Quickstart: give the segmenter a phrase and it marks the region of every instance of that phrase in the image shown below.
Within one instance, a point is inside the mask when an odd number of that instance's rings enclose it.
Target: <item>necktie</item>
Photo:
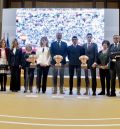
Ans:
[[[117,47],[118,49],[117,45],[114,45],[114,51],[117,51]]]
[[[58,40],[58,45],[60,48],[60,42]]]

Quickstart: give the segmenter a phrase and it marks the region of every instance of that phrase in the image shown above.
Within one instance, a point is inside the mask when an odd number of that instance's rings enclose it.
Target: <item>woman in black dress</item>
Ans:
[[[17,39],[14,39],[12,43],[12,47],[10,51],[9,58],[9,62],[11,73],[10,88],[11,91],[16,92],[20,90],[21,81],[20,80],[21,66],[22,51],[19,47],[19,45]]]

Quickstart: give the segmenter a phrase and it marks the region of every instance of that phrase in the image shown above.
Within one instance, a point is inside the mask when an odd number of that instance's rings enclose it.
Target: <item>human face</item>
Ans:
[[[89,44],[92,40],[92,35],[87,35],[87,40]]]
[[[102,46],[104,51],[105,50],[109,47],[108,46],[105,42]]]
[[[16,41],[15,40],[13,44],[14,48],[17,48],[18,46],[18,42]]]
[[[62,38],[62,33],[57,33],[56,35],[57,41],[60,41]]]
[[[6,44],[7,43],[3,40],[1,43],[1,47],[4,48],[5,48]]]
[[[44,39],[42,41],[42,47],[48,46],[47,45],[47,43],[48,41]]]
[[[73,38],[75,39],[72,39],[73,44],[76,45],[78,43],[78,39],[77,38]]]
[[[118,35],[114,35],[113,37],[113,41],[114,43],[118,43],[119,41],[119,36]]]

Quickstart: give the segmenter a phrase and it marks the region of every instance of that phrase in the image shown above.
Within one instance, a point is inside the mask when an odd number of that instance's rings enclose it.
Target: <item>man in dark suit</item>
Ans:
[[[119,82],[120,84],[120,58],[116,59],[118,58],[115,59],[116,54],[114,53],[119,53],[120,51],[120,50],[119,35],[114,35],[113,38],[113,42],[110,46],[109,50],[110,58],[110,68],[111,82],[111,95],[109,96],[116,96],[115,90],[116,80],[116,74],[117,74]]]
[[[86,87],[86,91],[85,95],[87,95],[89,91],[88,92],[90,84],[88,73],[88,70],[89,68],[90,69],[92,78],[92,87],[93,95],[96,95],[96,88],[97,84],[96,77],[96,63],[97,65],[96,61],[97,63],[98,49],[97,44],[92,42],[92,34],[90,33],[88,33],[86,37],[87,37],[87,44],[86,42],[83,46],[85,50],[85,55],[89,57],[88,64],[88,69],[87,69],[85,69],[85,77]]]
[[[62,41],[61,42],[62,37],[62,33],[57,33],[56,35],[57,41],[56,41],[51,44],[50,51],[52,59],[51,63],[53,67],[53,88],[54,86],[53,94],[56,94],[57,92],[57,81],[58,71],[60,75],[60,93],[63,94],[64,94],[63,90],[64,80],[64,66],[66,63],[67,49],[67,43],[66,43]],[[63,59],[61,62],[61,66],[59,67],[55,66],[56,63],[54,59],[54,55],[55,57],[56,55],[60,55],[64,58]]]
[[[79,57],[85,54],[84,48],[82,46],[78,45],[78,38],[75,36],[73,36],[72,39],[73,44],[72,45],[68,47],[68,52],[69,66],[69,84],[70,90],[69,94],[71,95],[74,93],[72,92],[73,86],[73,82],[74,70],[76,70],[77,80],[77,95],[80,95],[81,78],[81,63],[79,59]]]

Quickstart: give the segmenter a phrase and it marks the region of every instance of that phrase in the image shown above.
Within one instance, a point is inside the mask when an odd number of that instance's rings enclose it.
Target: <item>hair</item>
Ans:
[[[72,39],[73,40],[74,39],[78,39],[77,36],[73,36]]]
[[[114,37],[118,36],[120,35],[116,34],[114,35],[112,36]]]
[[[102,47],[103,45],[103,44],[107,44],[108,48],[110,46],[110,42],[107,40],[105,40],[102,42]]]
[[[92,36],[92,33],[87,33],[87,36]]]
[[[32,51],[32,46],[29,44],[27,44],[25,48],[27,51]]]
[[[43,44],[42,41],[45,40],[47,41],[46,47],[49,47],[48,42],[48,38],[45,36],[41,38],[40,43],[41,48]]]
[[[0,43],[0,47],[1,49],[2,45],[3,40],[5,42],[5,46],[6,48],[6,43],[5,39],[1,39]]]
[[[17,42],[17,48],[19,48],[19,44],[17,40],[18,39],[14,39],[12,42],[11,48],[13,49],[14,47],[15,42]]]

